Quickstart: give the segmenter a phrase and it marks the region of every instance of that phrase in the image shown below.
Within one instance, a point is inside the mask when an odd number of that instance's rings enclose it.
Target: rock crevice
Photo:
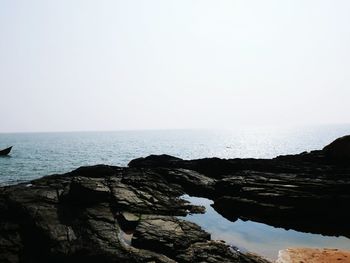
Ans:
[[[67,174],[47,176],[27,183],[0,188],[0,262],[16,263],[21,262],[107,262],[234,262],[261,263],[266,261],[260,258],[234,250],[224,243],[210,240],[210,235],[195,224],[176,218],[191,213],[204,212],[202,207],[192,205],[179,197],[185,194],[212,199],[214,209],[232,222],[238,218],[266,223],[275,226],[315,233],[350,236],[348,206],[350,202],[350,161],[347,156],[349,137],[343,137],[322,150],[296,155],[281,156],[273,159],[223,159],[213,158],[194,160],[183,160],[179,158],[163,155],[136,159],[130,162],[129,167],[117,167],[102,165],[80,168]],[[131,241],[128,245],[120,237],[121,231],[133,234]]]

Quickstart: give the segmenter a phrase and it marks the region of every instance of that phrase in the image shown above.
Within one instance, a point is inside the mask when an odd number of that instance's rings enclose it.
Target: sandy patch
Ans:
[[[350,251],[347,251],[335,249],[322,249],[300,248],[291,248],[283,250],[279,251],[279,256],[276,263],[336,263],[350,263]]]

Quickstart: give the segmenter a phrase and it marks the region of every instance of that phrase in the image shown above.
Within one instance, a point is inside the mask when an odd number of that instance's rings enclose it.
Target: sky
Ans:
[[[238,125],[288,125],[350,123],[350,1],[344,0],[219,0],[127,0],[122,1],[114,0],[56,0],[0,0],[0,132],[112,130],[146,129],[221,128],[233,128]]]

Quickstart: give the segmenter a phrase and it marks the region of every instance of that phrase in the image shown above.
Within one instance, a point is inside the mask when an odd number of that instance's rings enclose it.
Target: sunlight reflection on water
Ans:
[[[191,159],[209,157],[232,158],[270,158],[283,154],[293,154],[322,148],[336,138],[350,133],[350,125],[329,125],[331,126],[289,127],[282,128],[272,127],[240,127],[230,130],[173,130],[94,132],[39,133],[0,134],[0,149],[15,145],[9,158],[0,158],[0,184],[15,183],[19,181],[24,181],[55,173],[62,173],[70,171],[84,165],[105,164],[121,166],[126,166],[131,159],[154,154],[167,154],[186,159]]]
[[[206,198],[192,197],[185,195],[181,197],[195,205],[202,205],[206,207],[206,214],[192,214],[182,218],[184,218],[199,225],[208,232],[211,233],[212,239],[219,240],[223,240],[230,245],[238,248],[243,251],[249,251],[263,256],[271,260],[276,260],[278,255],[279,250],[292,247],[335,248],[350,250],[350,239],[343,237],[339,237],[325,236],[318,234],[305,233],[292,230],[286,230],[282,228],[277,228],[265,224],[249,221],[243,221],[239,219],[234,222],[229,221],[216,212],[210,205],[214,202]]]

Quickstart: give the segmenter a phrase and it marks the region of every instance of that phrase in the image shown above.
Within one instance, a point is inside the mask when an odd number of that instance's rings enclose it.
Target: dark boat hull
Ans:
[[[12,148],[12,145],[11,147],[1,150],[0,151],[0,156],[8,155],[10,152]]]

